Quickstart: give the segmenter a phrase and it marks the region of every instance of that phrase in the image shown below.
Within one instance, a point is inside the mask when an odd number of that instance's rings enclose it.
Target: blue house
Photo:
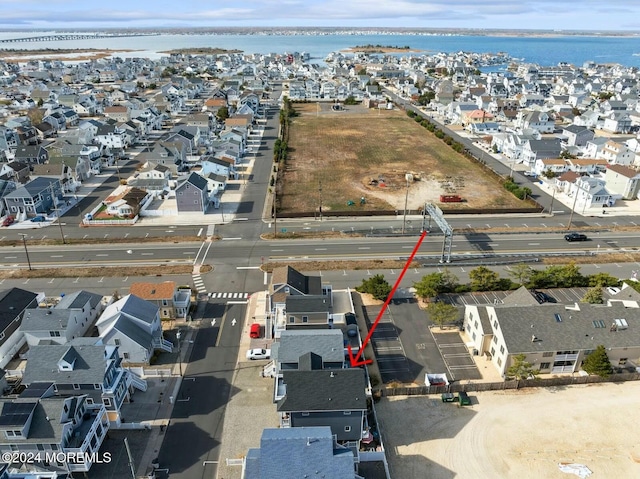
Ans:
[[[26,214],[27,217],[33,217],[42,214],[49,214],[55,209],[57,205],[63,199],[62,187],[59,179],[44,177],[38,177],[4,196],[3,199],[7,212],[15,216]]]

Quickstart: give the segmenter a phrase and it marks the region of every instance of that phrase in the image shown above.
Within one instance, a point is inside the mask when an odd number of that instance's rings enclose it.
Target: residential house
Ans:
[[[107,306],[96,324],[100,336],[105,344],[118,346],[119,353],[124,362],[136,364],[149,364],[151,357],[156,349],[171,352],[173,348],[173,344],[163,338],[159,308],[151,303],[130,294]]]
[[[556,138],[549,139],[534,140],[528,140],[523,143],[521,156],[522,160],[522,163],[528,166],[532,167],[537,159],[546,159],[559,157],[562,149],[560,139]]]
[[[605,187],[605,181],[601,179],[583,176],[577,179],[570,187],[568,195],[575,199],[575,208],[581,208],[583,212],[587,208],[599,208],[613,206],[615,200]],[[573,195],[578,195],[577,198]]]
[[[573,124],[562,129],[562,134],[563,146],[577,146],[581,147],[586,146],[587,142],[593,139],[595,134],[594,131],[584,126]]]
[[[537,131],[542,134],[553,133],[555,128],[555,124],[554,120],[550,118],[549,114],[545,112],[536,110],[530,111],[520,111],[515,121],[515,127],[522,131],[531,129]]]
[[[127,187],[121,194],[107,198],[104,202],[107,206],[107,213],[113,215],[125,218],[135,218],[139,213],[142,207],[150,197],[149,193],[136,187]]]
[[[98,456],[99,451],[109,429],[109,422],[106,410],[103,404],[88,404],[87,396],[79,395],[65,398],[57,397],[50,397],[50,391],[26,391],[20,399],[0,399],[0,453],[21,453],[31,456],[36,450],[45,453],[63,453],[68,459],[63,462],[39,462],[40,466],[67,472],[88,472]],[[78,456],[77,460],[70,459]]]
[[[599,172],[604,171],[607,166],[607,162],[603,159],[581,158],[570,158],[565,161],[569,170],[574,171],[581,175],[591,175],[601,173]]]
[[[597,157],[605,159],[611,165],[615,164],[624,166],[633,165],[635,158],[635,153],[623,144],[612,140],[608,140],[599,152]]]
[[[22,381],[28,388],[46,383],[52,383],[54,396],[67,397],[81,395],[86,396],[89,405],[99,404],[104,405],[111,425],[118,428],[122,421],[121,409],[123,404],[130,401],[134,386],[143,392],[147,387],[146,382],[121,366],[121,360],[116,346],[101,344],[100,338],[80,338],[63,345],[39,345],[30,347],[27,356],[26,365]]]
[[[187,287],[178,287],[174,281],[166,281],[161,283],[143,282],[136,282],[131,284],[130,289],[130,293],[155,305],[159,308],[161,319],[186,319],[189,312],[191,297],[191,289]]]
[[[120,127],[119,127],[114,124],[103,124],[98,127],[95,137],[95,141],[104,147],[109,148],[113,151],[122,150],[127,147],[128,147],[126,131]]]
[[[514,362],[514,357],[519,354],[525,354],[525,360],[543,373],[552,374],[578,373],[583,360],[599,345],[605,345],[609,359],[614,367],[636,366],[637,359],[640,355],[640,310],[635,292],[630,288],[625,288],[603,306],[579,302],[569,306],[550,303],[544,305],[522,304],[487,305],[466,305],[464,314],[463,327],[474,349],[487,358],[500,374],[505,375],[508,369]]]
[[[53,178],[40,177],[34,179],[23,185],[20,185],[16,190],[9,193],[2,198],[5,204],[6,210],[11,214],[15,216],[24,215],[31,217],[41,214],[48,214],[56,207],[63,197],[60,180]]]
[[[64,296],[52,307],[44,307],[27,310],[19,330],[24,333],[26,341],[29,346],[48,343],[55,344],[65,344],[76,338],[84,336],[104,309],[103,299],[101,295],[81,290]]]
[[[30,175],[30,168],[28,164],[13,160],[8,163],[4,163],[0,168],[0,176],[10,179],[16,183],[24,184],[29,181]]]
[[[615,164],[609,166],[606,171],[604,179],[608,190],[613,194],[624,200],[633,200],[638,198],[638,193],[640,190],[640,171],[637,171],[625,166]]]
[[[630,115],[626,112],[620,112],[614,111],[605,116],[604,121],[602,128],[603,130],[611,133],[622,134],[627,134],[631,129],[631,119]]]
[[[192,171],[186,180],[185,180],[176,187],[176,199],[178,212],[197,212],[206,213],[209,206],[208,184],[205,178]]]
[[[112,106],[106,106],[103,111],[104,116],[108,118],[116,120],[118,122],[126,122],[131,119],[130,110],[128,106],[124,105],[116,105]]]
[[[208,191],[210,191],[212,195],[216,195],[220,194],[225,190],[228,178],[222,175],[218,175],[214,173],[209,173],[205,178],[208,184]]]
[[[32,164],[41,164],[47,162],[49,155],[48,151],[40,145],[23,145],[17,147],[15,153],[14,159],[19,162],[31,165]]]
[[[290,479],[295,479],[307,477],[323,477],[335,479],[356,479],[360,477],[354,473],[356,457],[351,450],[339,444],[331,428],[327,426],[315,427],[277,428],[267,428],[263,430],[259,448],[250,448],[243,460],[243,468],[242,479],[265,479],[269,478]]]
[[[14,287],[0,292],[0,368],[4,368],[7,364],[26,343],[24,335],[19,329],[26,311],[38,307],[38,303],[42,296],[35,293]]]
[[[549,158],[547,159],[536,159],[533,168],[533,172],[540,176],[549,171],[554,173],[557,175],[562,173],[568,170],[568,165],[565,159],[557,158]]]
[[[77,186],[75,180],[74,170],[69,166],[63,163],[47,163],[43,164],[34,165],[31,174],[32,178],[36,178],[41,177],[55,179],[59,180],[62,188],[65,193],[71,192],[75,191]]]
[[[348,447],[357,455],[361,440],[368,431],[367,416],[367,386],[365,372],[360,368],[334,370],[313,369],[313,364],[303,364],[304,369],[283,371],[283,380],[286,388],[284,397],[277,402],[277,410],[280,416],[280,427],[294,427],[329,426],[338,443]]]

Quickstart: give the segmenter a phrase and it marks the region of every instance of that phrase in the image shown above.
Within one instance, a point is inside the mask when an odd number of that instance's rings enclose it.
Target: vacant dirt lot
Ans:
[[[428,477],[432,479],[471,478],[549,478],[576,477],[559,472],[558,463],[577,463],[586,465],[593,473],[593,477],[622,478],[640,477],[640,447],[637,440],[640,417],[637,413],[640,403],[640,381],[620,384],[601,384],[563,388],[471,393],[473,406],[460,408],[452,403],[441,403],[439,396],[385,398],[378,403],[377,410],[390,463],[392,477]]]
[[[300,115],[293,119],[288,145],[291,149],[285,170],[282,192],[278,191],[282,212],[315,211],[321,203],[324,210],[368,209],[373,210],[404,208],[407,182],[404,175],[411,172],[415,179],[410,182],[408,204],[410,209],[419,209],[427,202],[437,202],[440,194],[459,194],[467,202],[456,204],[461,208],[525,206],[484,172],[481,168],[453,150],[410,118],[402,111],[370,110],[361,106],[347,106],[345,111],[332,111],[331,104],[295,104]],[[365,197],[366,205],[360,206],[360,197]],[[348,201],[354,201],[354,206],[347,206]]]

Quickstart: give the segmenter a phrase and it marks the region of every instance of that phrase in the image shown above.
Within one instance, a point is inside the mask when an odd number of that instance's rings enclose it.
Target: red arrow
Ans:
[[[422,242],[428,233],[424,230],[419,239],[405,265],[401,273],[397,279],[385,302],[364,341],[361,348],[355,356],[353,355],[352,348],[350,344],[348,346],[349,359],[352,367],[360,366],[372,363],[372,359],[362,360],[361,359],[364,349],[370,340],[388,305],[395,293],[403,277],[420,247]]]

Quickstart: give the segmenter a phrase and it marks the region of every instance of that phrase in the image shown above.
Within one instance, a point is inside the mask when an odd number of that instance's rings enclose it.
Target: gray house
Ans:
[[[194,172],[192,172],[187,179],[176,187],[176,196],[178,212],[197,212],[206,213],[209,204],[209,200],[207,190],[208,183],[206,179]]]
[[[53,391],[56,396],[67,397],[81,394],[86,396],[88,404],[102,404],[106,408],[110,423],[117,427],[121,421],[121,406],[130,400],[133,385],[144,391],[147,387],[146,382],[122,367],[117,347],[100,344],[100,338],[79,338],[66,345],[43,345],[31,347],[28,352],[27,363],[22,381],[27,387],[48,382],[53,384]]]
[[[264,429],[262,435],[259,448],[250,448],[244,460],[244,472],[243,479],[295,479],[307,477],[322,477],[334,479],[353,479],[359,477],[355,474],[354,455],[351,450],[338,444],[331,429],[326,427],[272,428]]]
[[[155,349],[171,352],[173,348],[173,344],[163,338],[159,307],[134,295],[130,294],[113,303],[106,308],[96,323],[99,334],[105,344],[110,344],[118,346],[119,353],[125,362],[136,364],[148,364]]]
[[[365,371],[359,368],[334,370],[311,369],[315,367],[312,363],[304,365],[305,370],[283,371],[283,379],[286,386],[286,394],[277,403],[281,427],[296,427],[329,426],[339,443],[358,451],[363,434],[368,428],[366,419],[367,403]]]
[[[56,206],[57,201],[61,201],[63,197],[61,184],[59,179],[43,177],[38,177],[4,196],[3,200],[5,204],[6,211],[15,216],[25,213],[27,217],[33,217],[39,214],[49,214]]]
[[[39,296],[35,293],[18,288],[12,288],[0,292],[0,368],[4,368],[7,364],[25,343],[24,335],[19,329],[23,318],[26,312],[38,306]]]
[[[96,458],[109,429],[109,423],[105,407],[101,404],[89,404],[87,396],[77,395],[69,397],[51,397],[50,388],[37,390],[25,390],[18,399],[0,399],[0,453],[22,453],[32,455],[36,452],[47,453],[62,453],[69,457],[73,454],[77,457],[82,457],[86,460],[70,460],[64,463],[39,461],[38,466],[63,472],[88,472]]]

